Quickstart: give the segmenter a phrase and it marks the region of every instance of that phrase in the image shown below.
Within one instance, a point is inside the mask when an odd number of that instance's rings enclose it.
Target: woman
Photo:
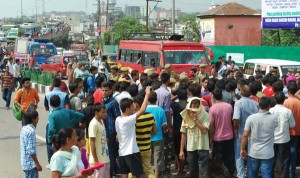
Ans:
[[[77,144],[77,140],[76,131],[72,128],[64,128],[59,131],[58,135],[55,136],[55,146],[60,149],[51,157],[50,165],[52,173],[51,172],[51,177],[54,178],[68,177],[77,178],[85,178],[93,174],[94,171],[90,171],[85,175],[83,175],[79,172],[84,169],[84,166],[81,159],[81,153],[77,146],[74,146]]]

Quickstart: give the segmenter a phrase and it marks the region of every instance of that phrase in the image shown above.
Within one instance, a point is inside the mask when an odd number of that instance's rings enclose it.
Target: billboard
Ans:
[[[262,0],[262,28],[266,29],[269,28],[280,28],[287,29],[300,28],[300,0]]]
[[[200,27],[201,39],[201,43],[207,43],[213,45],[215,42],[215,22],[213,18],[209,19],[200,19]]]

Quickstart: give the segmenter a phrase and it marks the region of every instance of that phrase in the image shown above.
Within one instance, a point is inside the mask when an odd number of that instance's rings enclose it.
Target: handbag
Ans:
[[[22,119],[22,109],[18,104],[14,104],[13,107],[13,114],[16,120],[21,121]],[[23,91],[22,89],[21,103],[22,103],[23,95]]]

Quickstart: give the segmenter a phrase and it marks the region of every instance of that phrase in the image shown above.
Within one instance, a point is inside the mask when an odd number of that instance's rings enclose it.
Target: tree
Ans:
[[[196,19],[196,15],[194,14],[188,14],[186,15],[181,17],[180,19],[182,24],[183,24],[187,27],[183,30],[183,35],[185,35],[185,38],[192,38],[193,40],[194,41],[199,42],[201,38],[199,30],[200,28],[199,23],[197,23]]]
[[[115,44],[119,44],[120,40],[128,38],[130,34],[135,33],[147,32],[146,31],[146,26],[141,24],[133,17],[125,17],[115,22],[114,26],[113,27],[113,36],[114,42]]]
[[[262,45],[269,46],[299,46],[300,44],[300,29],[276,29],[272,30],[263,30],[262,33]]]

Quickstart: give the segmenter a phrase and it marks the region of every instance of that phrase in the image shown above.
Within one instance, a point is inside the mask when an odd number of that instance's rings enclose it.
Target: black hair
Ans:
[[[128,93],[133,97],[137,96],[139,91],[138,87],[139,86],[135,84],[131,84],[128,89]]]
[[[160,77],[161,81],[163,84],[167,83],[170,79],[170,74],[166,73],[162,73]]]
[[[67,139],[72,137],[73,130],[74,131],[76,131],[72,128],[63,128],[59,130],[58,134],[53,136],[52,140],[54,143],[54,145],[57,150],[61,148],[61,146],[65,145],[67,141]]]
[[[144,97],[140,95],[137,96],[136,95],[133,99],[134,104],[135,103],[140,107],[141,107],[144,100]]]
[[[16,62],[17,64],[20,60],[21,59],[16,59],[15,63]]]
[[[222,90],[218,88],[216,88],[212,93],[214,98],[217,100],[222,100]]]
[[[262,87],[261,82],[257,81],[254,81],[249,84],[250,88],[250,90],[251,94],[255,96],[257,93],[257,92],[262,90]]]
[[[250,97],[251,95],[251,93],[249,85],[243,85],[241,88],[241,95],[245,97]]]
[[[102,84],[102,83],[106,81],[105,75],[101,74],[102,75],[98,75],[95,79],[95,83],[97,88],[100,88]]]
[[[210,164],[206,172],[207,177],[210,178],[230,178],[231,176],[228,170],[224,165],[224,164],[213,162],[215,163]]]
[[[128,107],[129,109],[132,104],[133,104],[133,100],[128,98],[123,98],[120,102],[120,107],[122,112],[124,113]]]
[[[93,66],[91,66],[89,70],[91,73],[96,70],[97,70],[97,67]]]
[[[161,82],[157,81],[153,81],[151,85],[152,89],[155,90],[159,88],[160,88],[161,84]]]
[[[95,106],[94,104],[93,111],[96,112],[100,112],[102,110],[106,110],[106,109],[105,105],[101,104],[96,104]]]
[[[141,72],[140,78],[143,76],[148,77],[148,74],[143,72],[142,74]]]
[[[132,70],[131,73],[131,77],[138,76],[139,74],[140,73],[136,70]]]
[[[148,77],[144,75],[141,75],[140,77],[140,81],[141,83],[147,80]]]
[[[263,75],[262,74],[259,74],[255,75],[255,78],[256,80],[264,78],[263,77]]]
[[[218,88],[222,90],[226,89],[225,88],[225,84],[224,80],[218,80],[215,84],[217,88]]]
[[[156,92],[151,92],[148,99],[149,103],[153,104],[157,102],[157,96]]]
[[[60,106],[61,102],[60,97],[58,95],[54,95],[50,97],[50,104],[52,107],[56,107],[55,108]]]
[[[261,109],[265,109],[271,106],[271,99],[267,97],[261,97],[259,104],[259,106]]]
[[[38,118],[38,112],[34,110],[35,111],[26,111],[24,114],[25,125],[26,124],[32,124],[32,122],[33,120]]]
[[[61,83],[61,79],[57,78],[54,78],[53,81],[52,85],[55,87],[60,87]]]
[[[272,87],[274,92],[277,93],[275,92],[279,92],[283,91],[284,85],[283,87],[283,82],[282,81],[278,81],[274,83],[273,82]]]
[[[215,80],[213,80],[209,79],[208,82],[208,83],[206,87],[209,92],[213,92],[213,91],[215,88]]]
[[[248,83],[255,81],[255,77],[253,76],[249,76],[248,79]]]
[[[271,76],[267,75],[266,76],[262,78],[262,82],[264,86],[265,85],[269,82],[269,77]]]
[[[103,87],[107,88],[112,89],[112,85],[110,81],[108,82],[103,82],[101,85],[101,87],[105,88]]]
[[[155,79],[159,77],[159,74],[155,73],[153,73],[150,75],[150,79],[154,80]]]
[[[192,68],[189,70],[195,73],[197,72],[197,69],[193,67],[194,68]]]
[[[114,86],[115,90],[116,91],[120,91],[120,83],[119,82],[115,82]]]
[[[178,89],[177,92],[177,96],[179,100],[187,100],[187,91],[184,89]]]
[[[27,81],[31,81],[31,79],[27,77],[23,78],[21,83],[23,84]]]
[[[194,104],[199,104],[200,106],[200,100],[198,99],[192,99],[194,100],[190,101],[190,106]]]
[[[127,91],[129,86],[130,86],[130,83],[128,82],[118,82],[120,83],[120,87],[121,93],[123,91]]]
[[[285,99],[285,96],[283,92],[276,92],[274,96],[274,97],[276,104],[283,104]]]
[[[247,85],[248,84],[247,81],[248,80],[246,80],[242,78],[243,79],[239,79],[238,82],[239,85],[244,86],[242,85]]]
[[[153,82],[154,81],[150,79],[148,78],[147,78],[144,83],[143,86],[144,88],[148,86],[151,86]]]
[[[203,81],[208,80],[210,79],[208,77],[204,77],[201,82],[205,82]]]
[[[69,89],[71,93],[74,93],[77,88],[78,90],[78,83],[74,83],[76,82],[73,83],[69,85]]]
[[[75,83],[79,83],[83,81],[83,79],[79,77],[75,79],[74,82]]]
[[[238,70],[235,75],[236,78],[238,79],[242,79],[244,77],[242,73],[242,72],[237,69],[235,70]]]
[[[200,85],[196,83],[193,83],[188,86],[188,90],[192,95],[192,96],[196,97],[200,97],[201,95],[201,86]]]
[[[87,105],[90,106],[90,105],[94,105],[94,99],[93,95],[89,95],[85,98],[87,99],[85,100]]]
[[[294,81],[290,81],[287,85],[288,92],[292,94],[293,95],[298,91],[298,87],[296,82]]]
[[[225,86],[226,91],[228,92],[235,91],[235,90],[237,87],[237,83],[233,80],[232,80],[228,82]]]
[[[79,142],[81,140],[85,139],[85,134],[84,130],[80,129],[75,129],[77,137],[77,141]]]
[[[271,75],[268,80],[268,83],[271,85],[277,81],[278,80],[277,77]]]

